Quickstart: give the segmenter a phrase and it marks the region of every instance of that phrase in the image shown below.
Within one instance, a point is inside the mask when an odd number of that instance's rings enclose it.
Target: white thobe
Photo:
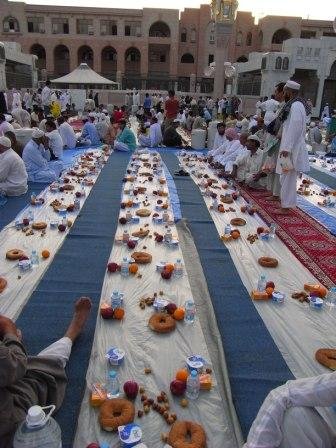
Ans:
[[[269,99],[261,104],[260,108],[264,111],[265,111],[264,121],[265,125],[267,125],[271,123],[274,119],[276,115],[276,111],[277,111],[279,106],[279,102],[274,99]]]
[[[9,122],[5,121],[3,121],[0,125],[0,136],[3,136],[7,131],[11,131],[14,132],[14,128]]]
[[[31,124],[31,117],[28,111],[21,108],[15,108],[17,109],[13,109],[11,114],[12,114],[13,117],[21,127],[26,128],[30,128]]]
[[[49,148],[56,158],[62,160],[63,156],[63,141],[61,136],[58,130],[56,129],[46,134],[44,134],[48,137],[49,141]]]
[[[329,105],[326,105],[323,110],[322,112],[321,119],[321,120],[325,117],[329,118],[330,114]]]
[[[235,160],[237,155],[240,149],[241,145],[239,140],[231,140],[233,141],[228,141],[225,145],[226,148],[225,153],[219,156],[215,156],[214,160],[222,165],[226,168],[226,165],[230,162],[236,161]],[[232,170],[232,165],[231,168]]]
[[[277,162],[276,172],[280,174],[281,192],[281,206],[284,208],[292,208],[296,206],[297,202],[296,180],[298,172],[308,172],[310,169],[308,153],[305,140],[306,128],[306,113],[304,105],[300,101],[295,101],[291,107],[289,115],[283,124],[282,136],[280,145],[278,161]],[[280,155],[283,150],[289,152],[291,161],[293,165],[293,170],[283,173],[280,163]]]
[[[63,163],[60,161],[49,161],[50,157],[50,153],[45,149],[43,145],[38,145],[35,141],[31,140],[25,146],[23,151],[22,158],[25,164],[28,176],[29,181],[46,183],[50,183],[54,181],[58,178],[61,173],[63,169]]]
[[[27,181],[28,177],[24,163],[20,156],[11,148],[0,154],[0,192],[4,192],[8,196],[18,196],[26,193],[27,189]]]
[[[12,110],[18,108],[22,107],[21,98],[21,96],[19,92],[13,92],[12,103]]]
[[[58,130],[61,136],[63,143],[63,145],[69,149],[75,148],[77,140],[76,137],[74,130],[69,123],[65,122],[59,126]]]
[[[158,112],[156,115],[156,117],[158,121],[158,123],[161,125],[162,124],[164,120],[164,116],[162,112]]]
[[[208,155],[212,156],[216,155],[215,152],[219,147],[226,143],[227,140],[225,134],[221,135],[216,131],[215,139],[214,140],[213,147],[208,153]]]
[[[102,120],[95,124],[95,125],[100,138],[103,140],[105,139],[108,130],[109,128],[109,124],[104,120]]]
[[[60,100],[61,110],[62,112],[66,110],[68,102],[68,96],[66,92],[63,92],[60,97],[59,102]]]
[[[141,146],[146,147],[155,147],[159,146],[162,142],[162,134],[161,127],[159,123],[155,123],[150,126],[149,131],[149,136],[147,136],[143,134],[139,135],[139,142]]]
[[[32,94],[28,92],[27,91],[24,95],[23,100],[26,109],[32,109]]]
[[[265,178],[261,178],[258,182],[254,180],[254,175],[258,174],[261,170],[263,162],[263,152],[260,148],[253,154],[249,151],[243,156],[239,158],[234,163],[237,167],[242,168],[244,173],[243,178],[244,182],[249,186],[256,188],[259,188],[265,185]]]
[[[52,95],[51,89],[47,86],[45,86],[42,90],[41,95],[41,99],[43,107],[44,106],[50,106],[51,102],[51,93]]]

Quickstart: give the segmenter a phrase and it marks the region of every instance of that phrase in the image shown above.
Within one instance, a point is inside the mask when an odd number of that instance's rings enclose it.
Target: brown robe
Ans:
[[[63,400],[67,381],[64,369],[60,362],[55,359],[44,357],[28,357],[22,344],[15,335],[6,335],[0,343],[0,448],[10,448],[12,445],[12,438],[16,428],[19,423],[24,420],[28,409],[34,405],[46,406],[53,404],[59,408]]]

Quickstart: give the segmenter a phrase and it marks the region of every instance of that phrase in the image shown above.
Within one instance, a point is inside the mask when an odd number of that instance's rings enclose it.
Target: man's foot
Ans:
[[[82,330],[86,322],[90,312],[92,304],[91,299],[86,297],[82,297],[76,301],[74,314],[71,322],[64,336],[70,338],[73,342],[78,337]]]
[[[277,214],[286,215],[290,214],[291,210],[290,208],[285,208],[281,207],[281,208],[275,210],[275,211]]]
[[[272,196],[265,197],[264,199],[267,201],[278,201],[281,199],[277,196],[272,195]]]

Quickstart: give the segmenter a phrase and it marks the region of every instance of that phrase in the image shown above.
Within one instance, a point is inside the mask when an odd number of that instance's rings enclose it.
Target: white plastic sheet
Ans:
[[[155,398],[161,390],[168,392],[172,412],[176,413],[179,420],[192,420],[202,424],[207,434],[207,447],[233,448],[237,445],[229,415],[220,395],[215,379],[215,386],[211,392],[202,391],[198,400],[190,403],[188,408],[184,409],[179,405],[179,399],[174,399],[169,392],[169,384],[175,377],[176,371],[184,365],[186,357],[193,354],[199,354],[209,360],[209,354],[198,317],[194,325],[189,326],[182,322],[177,322],[176,331],[166,335],[154,333],[148,327],[148,320],[154,311],[152,308],[140,309],[139,304],[140,298],[150,296],[155,292],[163,291],[165,297],[182,307],[185,300],[192,297],[187,274],[179,279],[163,280],[156,270],[156,263],[163,261],[174,263],[177,258],[183,258],[180,248],[172,249],[161,243],[156,243],[153,238],[147,237],[139,242],[136,250],[145,250],[153,255],[152,263],[140,267],[141,279],[133,277],[123,278],[120,273],[106,274],[102,290],[101,303],[109,299],[113,290],[117,289],[125,294],[125,317],[122,322],[103,320],[98,316],[90,363],[87,374],[87,383],[88,387],[94,382],[105,382],[109,367],[105,358],[106,353],[113,345],[126,351],[124,363],[117,369],[121,384],[128,380],[135,380],[146,389],[148,397]],[[119,447],[118,436],[101,431],[98,421],[99,410],[92,408],[89,403],[89,388],[82,403],[74,447],[81,448],[94,441],[109,441],[111,448]],[[150,448],[158,448],[164,445],[161,440],[161,433],[169,432],[170,428],[159,414],[151,410],[148,416],[136,420],[143,429],[143,440]],[[149,223],[150,235],[154,232],[164,233],[165,225],[155,225],[150,218],[140,218],[141,224],[132,224],[127,227],[130,233]],[[132,254],[125,245],[114,243],[110,260],[120,263],[123,257]],[[148,198],[151,204],[149,208],[154,208],[158,197],[151,192],[159,187],[156,178],[152,184],[146,183]],[[125,228],[119,224],[116,235],[120,236]],[[143,371],[147,367],[152,368],[152,374],[146,376]],[[138,396],[135,409],[143,409]],[[176,226],[171,224],[173,235],[177,235]],[[134,185],[141,183],[139,175]],[[121,210],[121,216],[125,216],[125,210]],[[128,182],[124,188],[130,187]]]

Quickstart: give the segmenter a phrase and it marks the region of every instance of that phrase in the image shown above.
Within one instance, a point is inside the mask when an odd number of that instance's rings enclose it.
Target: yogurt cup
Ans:
[[[124,359],[125,353],[123,350],[117,348],[117,347],[113,347],[107,352],[106,356],[106,360],[107,359],[110,365],[117,366],[121,365]]]
[[[285,300],[285,294],[282,293],[278,291],[274,291],[272,294],[272,302],[278,304],[283,304]]]
[[[324,303],[323,299],[322,299],[318,297],[310,297],[309,300],[310,308],[314,309],[315,310],[322,310]]]
[[[28,260],[22,260],[18,262],[18,266],[20,270],[20,271],[24,272],[30,270],[32,267],[31,262],[28,258]]]
[[[158,217],[154,217],[153,220],[155,224],[162,224],[163,222],[163,220],[161,216],[156,216]]]
[[[156,264],[156,269],[158,272],[162,272],[164,268],[167,263],[162,261]]]
[[[163,312],[165,308],[169,303],[170,302],[165,299],[161,298],[155,298],[153,305],[155,311],[159,312]]]
[[[140,222],[140,218],[138,216],[134,216],[133,218],[132,216],[131,223],[136,224]]]
[[[190,371],[195,370],[199,373],[201,373],[203,370],[205,366],[206,362],[203,357],[202,357],[198,355],[192,355],[186,359],[187,366],[189,370]]]
[[[133,423],[122,426],[119,426],[118,429],[119,439],[121,443],[121,447],[124,448],[130,448],[138,446],[138,445],[141,441],[142,435],[142,431],[139,425]]]

